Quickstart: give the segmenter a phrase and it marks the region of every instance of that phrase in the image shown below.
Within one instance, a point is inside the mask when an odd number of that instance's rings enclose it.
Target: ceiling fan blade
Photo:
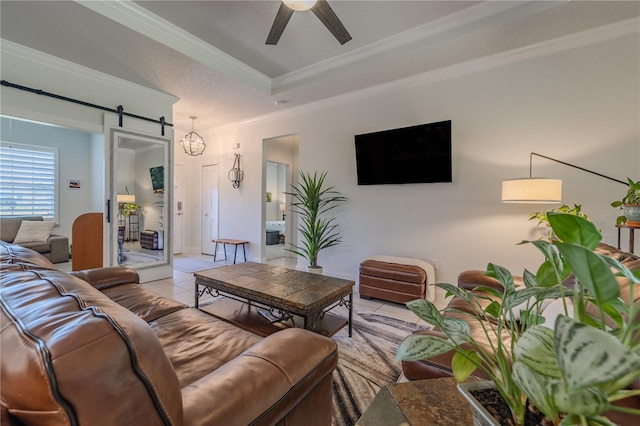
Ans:
[[[276,45],[278,42],[287,24],[294,12],[281,1],[280,6],[267,39],[266,42],[267,45]]]
[[[348,32],[326,0],[318,0],[316,4],[311,9],[313,12],[342,45],[352,39],[351,35]]]

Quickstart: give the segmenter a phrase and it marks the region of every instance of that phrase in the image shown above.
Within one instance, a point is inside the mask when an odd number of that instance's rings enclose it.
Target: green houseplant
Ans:
[[[135,203],[122,203],[120,209],[122,216],[126,217],[137,214],[138,209],[139,210],[140,206]]]
[[[516,290],[511,272],[490,263],[487,272],[503,285],[503,292],[490,288],[477,288],[471,291],[447,284],[438,285],[462,300],[470,307],[463,316],[453,317],[439,312],[433,304],[424,300],[409,301],[408,307],[420,317],[441,330],[445,337],[412,335],[404,340],[398,350],[397,359],[418,360],[453,351],[452,368],[457,381],[463,381],[477,369],[482,370],[494,383],[511,410],[515,425],[524,424],[525,400],[532,402],[557,425],[613,424],[601,414],[610,409],[618,410],[640,415],[640,411],[613,406],[611,402],[633,395],[640,395],[640,390],[624,390],[640,373],[640,350],[637,295],[639,271],[631,271],[618,261],[594,252],[602,236],[590,221],[572,214],[551,213],[547,215],[554,237],[549,241],[540,240],[531,242],[546,256],[535,275],[524,270],[524,289]],[[574,316],[559,315],[554,324],[544,324],[541,301],[550,298],[563,302],[572,301]],[[484,344],[472,336],[468,321],[480,322],[489,345]],[[616,274],[627,280],[629,290],[625,300],[620,298],[620,289]],[[565,287],[564,283],[569,276],[573,277],[573,289]],[[519,310],[519,322],[514,321],[515,310]],[[565,304],[564,314],[570,313]]]
[[[540,211],[532,212],[530,215],[529,220],[538,219],[538,225],[542,225],[549,226],[548,213],[559,213],[572,214],[589,220],[587,214],[582,211],[582,205],[574,204],[572,208],[565,204],[560,207],[547,211],[538,212]]]
[[[318,265],[318,255],[321,250],[341,243],[341,238],[336,230],[338,225],[334,222],[335,218],[325,216],[329,211],[348,199],[331,187],[325,187],[326,171],[319,174],[315,171],[313,174],[300,171],[300,179],[298,183],[291,185],[292,191],[285,194],[291,195],[293,199],[292,203],[293,211],[299,215],[299,225],[298,229],[302,235],[302,245],[297,245],[292,242],[287,250],[307,259],[309,263],[309,269],[321,269]]]
[[[590,220],[587,214],[582,211],[582,205],[574,204],[572,208],[565,204],[564,203],[561,207],[549,210],[550,211],[537,211],[530,214],[529,220],[538,220],[537,226],[546,226],[549,230],[549,234],[548,238],[553,239],[554,237],[549,223],[548,214],[551,213],[562,213],[574,215],[581,217],[587,220]]]
[[[611,203],[612,207],[623,209],[624,214],[617,217],[616,224],[621,224],[626,223],[633,226],[640,226],[640,181],[636,182],[629,178],[627,178],[629,187],[626,193],[622,199]]]

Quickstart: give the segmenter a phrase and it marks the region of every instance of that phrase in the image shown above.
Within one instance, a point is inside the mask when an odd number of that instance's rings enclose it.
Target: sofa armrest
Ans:
[[[61,263],[69,261],[69,242],[67,237],[59,235],[52,234],[48,239],[48,243],[50,244],[50,259],[52,263]]]
[[[306,330],[291,328],[272,334],[220,368],[182,389],[185,424],[277,424],[294,412],[297,406],[305,406],[304,421],[299,424],[316,425],[331,423],[331,387],[332,373],[339,361],[335,341]],[[291,421],[286,424],[295,424],[299,422]],[[303,415],[297,412],[293,417]]]
[[[105,267],[83,270],[69,273],[89,283],[99,290],[101,290],[119,285],[126,284],[139,283],[139,276],[137,272],[129,268],[121,266],[116,266],[112,267]]]
[[[494,278],[484,275],[485,271],[477,270],[468,270],[459,274],[458,279],[458,286],[466,289],[471,290],[479,286],[485,286],[493,288],[502,292],[503,290],[502,284]],[[523,277],[515,275],[513,277],[515,286],[518,287],[524,284]]]

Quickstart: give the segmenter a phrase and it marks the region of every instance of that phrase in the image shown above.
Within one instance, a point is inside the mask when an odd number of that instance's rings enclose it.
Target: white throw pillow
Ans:
[[[52,230],[55,225],[55,222],[49,221],[37,221],[23,220],[16,236],[13,242],[17,244],[29,242],[46,242],[51,234]]]

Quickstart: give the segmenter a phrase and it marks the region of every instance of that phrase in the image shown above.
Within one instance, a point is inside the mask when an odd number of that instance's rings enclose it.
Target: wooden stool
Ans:
[[[245,244],[249,244],[249,241],[230,239],[216,239],[211,241],[215,242],[214,253],[214,263],[216,260],[218,243],[222,243],[225,256],[224,260],[227,261],[226,246],[228,244],[235,246],[234,255],[234,260],[233,262],[235,265],[236,261],[237,249],[238,245],[242,245],[245,263],[246,261],[246,255]]]

